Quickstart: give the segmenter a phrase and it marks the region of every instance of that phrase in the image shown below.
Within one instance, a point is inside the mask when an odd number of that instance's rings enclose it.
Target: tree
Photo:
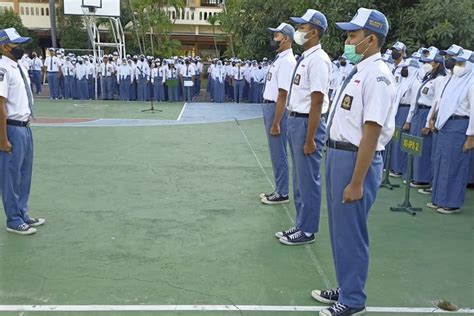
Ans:
[[[170,18],[168,8],[172,7],[178,13],[184,6],[184,0],[130,0],[132,15],[132,27],[137,36],[135,40],[137,45],[145,54],[168,56],[166,55],[178,54],[180,45],[179,41],[171,40],[171,29],[174,22]]]
[[[21,19],[19,15],[12,10],[5,10],[7,11],[0,10],[0,29],[10,28],[14,27],[21,36],[32,37],[32,41],[24,46],[27,51],[39,50],[38,45],[38,41],[36,37],[33,33],[29,32],[23,24]]]
[[[218,22],[218,18],[217,15],[212,15],[208,18],[208,22],[211,24],[212,28],[213,38],[215,49],[215,56],[218,57],[219,57],[219,53],[217,45],[215,30],[215,27]]]
[[[303,0],[293,1],[265,0],[228,0],[226,3],[227,11],[220,14],[219,19],[224,30],[235,37],[235,45],[239,56],[246,58],[261,58],[272,53],[269,48],[268,42],[271,36],[265,29],[270,26],[275,26],[282,22],[289,22],[289,16],[301,16],[309,8],[314,8],[324,13],[328,20],[328,29],[322,39],[323,48],[328,52],[339,54],[343,52],[345,33],[336,28],[335,22],[350,20],[360,7],[376,9],[382,12],[387,16],[390,26],[390,31],[387,37],[385,48],[389,47],[398,40],[403,41],[407,46],[410,53],[422,46],[427,47],[433,45],[439,48],[445,48],[455,43],[467,48],[472,48],[474,36],[470,28],[472,24],[471,20],[474,15],[474,7],[471,0],[337,0]],[[295,45],[296,52],[301,52],[302,48]]]

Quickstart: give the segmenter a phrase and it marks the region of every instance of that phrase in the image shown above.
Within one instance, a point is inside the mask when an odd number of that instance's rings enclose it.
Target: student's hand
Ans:
[[[270,135],[275,136],[279,136],[280,134],[280,125],[278,124],[272,124],[271,128],[270,129]]]
[[[7,153],[11,153],[12,151],[12,146],[8,139],[5,140],[0,142],[0,151],[6,152]]]
[[[431,132],[431,130],[430,129],[425,127],[426,128],[422,128],[421,130],[421,134],[424,136],[426,136],[430,134]]]
[[[342,203],[344,204],[354,202],[359,200],[362,199],[363,195],[363,185],[355,185],[351,182],[345,189],[343,195],[343,199]]]
[[[404,130],[402,131],[408,131],[406,132],[410,131],[411,123],[406,122],[406,124],[405,122],[402,129]]]
[[[313,139],[309,142],[305,142],[304,148],[304,155],[307,156],[313,154],[316,150],[316,144]]]
[[[465,143],[464,144],[463,148],[464,152],[466,152],[474,149],[474,136],[468,136]]]

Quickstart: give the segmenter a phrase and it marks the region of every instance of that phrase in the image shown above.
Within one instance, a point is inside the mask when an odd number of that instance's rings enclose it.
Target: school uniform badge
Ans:
[[[422,91],[422,94],[426,94],[424,95],[428,94],[429,88],[428,87],[424,87]]]
[[[269,71],[267,74],[267,81],[271,81],[272,75],[271,71],[270,73]]]
[[[349,111],[351,110],[351,108],[353,100],[353,96],[346,94],[343,99],[341,105],[342,108]]]
[[[2,68],[0,68],[0,82],[2,82],[4,80],[6,72],[6,69]]]
[[[300,73],[299,75],[298,73],[295,77],[293,84],[298,85],[299,85],[301,77]]]

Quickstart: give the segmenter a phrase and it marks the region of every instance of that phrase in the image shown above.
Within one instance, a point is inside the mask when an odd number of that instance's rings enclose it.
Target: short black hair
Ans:
[[[378,48],[381,48],[385,43],[385,36],[384,36],[381,34],[365,29],[363,29],[364,34],[366,37],[370,35],[375,35],[377,39],[378,43]]]

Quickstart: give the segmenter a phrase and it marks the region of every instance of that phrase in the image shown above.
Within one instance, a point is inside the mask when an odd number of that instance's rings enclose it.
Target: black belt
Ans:
[[[30,127],[30,123],[29,121],[23,122],[25,121],[21,121],[8,119],[6,120],[7,124],[8,125],[9,125],[21,127]]]
[[[454,120],[465,119],[469,119],[469,116],[468,116],[453,115],[449,117],[448,120]]]
[[[59,71],[48,71],[48,73],[57,73]]]
[[[269,100],[264,100],[263,103],[270,104],[274,104],[277,102]]]
[[[329,139],[328,141],[327,139],[326,145],[330,148],[348,151],[358,152],[358,147],[352,144],[353,143],[338,141],[334,141]]]
[[[432,107],[422,104],[417,103],[419,104],[416,105],[418,109],[429,109]]]
[[[290,117],[294,117],[309,118],[309,114],[305,113],[300,113],[291,111],[289,114]]]
[[[410,104],[404,104],[400,103],[399,106],[400,107],[410,107]]]

